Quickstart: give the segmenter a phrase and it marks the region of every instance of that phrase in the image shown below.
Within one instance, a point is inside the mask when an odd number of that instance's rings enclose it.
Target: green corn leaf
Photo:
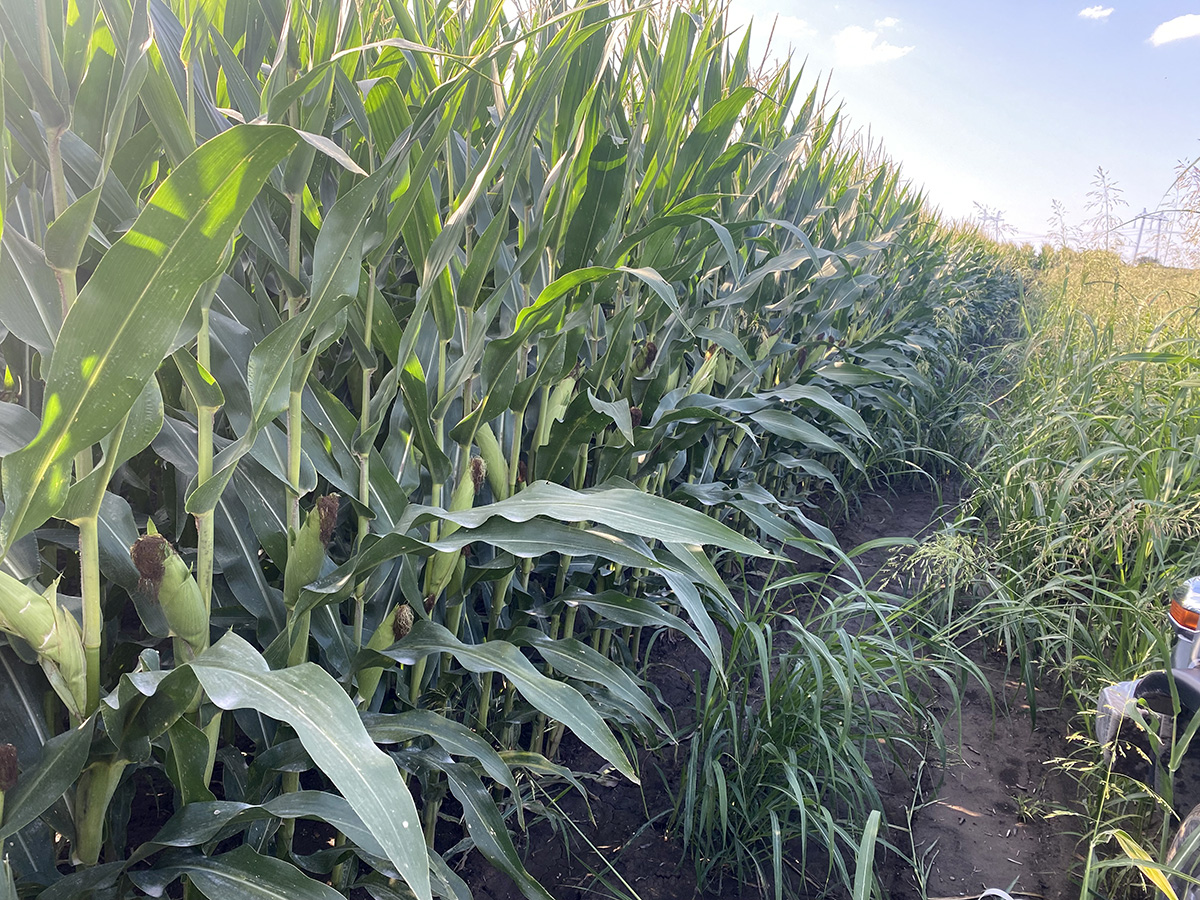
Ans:
[[[523,895],[531,900],[554,900],[552,896],[531,876],[522,863],[506,824],[491,794],[472,770],[460,762],[442,766],[446,773],[451,793],[460,802],[469,834],[477,849],[494,865],[509,876],[518,885]]]
[[[125,462],[150,445],[161,430],[164,418],[163,401],[156,379],[151,378],[134,402],[121,425],[101,441],[104,462],[83,479],[75,482],[70,488],[67,501],[59,511],[59,517],[72,521],[91,515],[99,507],[106,484],[101,483],[107,473]]]
[[[41,249],[10,226],[0,237],[0,321],[21,340],[40,352],[48,359],[51,355],[63,322],[61,295],[53,273]]]
[[[501,752],[501,756],[507,765],[515,769],[523,769],[538,775],[543,775],[559,779],[569,784],[583,796],[588,793],[572,771],[567,767],[552,762],[542,755],[537,753],[510,750]]]
[[[750,418],[769,432],[792,441],[796,441],[821,452],[829,452],[841,455],[857,469],[863,470],[862,464],[854,454],[842,445],[811,424],[783,410],[767,409],[751,414]]]
[[[20,763],[25,770],[31,769],[49,737],[42,707],[42,697],[50,687],[41,668],[35,664],[23,662],[10,646],[0,647],[0,728],[6,736],[5,741],[16,746]]]
[[[7,197],[7,190],[0,192],[0,239],[2,239],[4,227],[6,209],[8,204]],[[4,122],[5,102],[5,92],[0,89],[0,122]],[[4,76],[4,61],[5,57],[3,47],[0,47],[0,84],[3,84]]]
[[[0,6],[0,24],[16,69],[23,75],[33,97],[34,103],[47,129],[64,127],[69,123],[70,115],[63,103],[67,93],[66,75],[54,40],[49,41],[47,66],[50,70],[50,81],[46,80],[38,49],[42,47],[39,35],[45,23],[39,21],[39,5],[18,0],[5,0]]]
[[[261,99],[260,113],[265,114],[270,122],[280,122],[291,105],[319,85],[333,64],[330,60],[318,65],[271,96],[264,94]]]
[[[237,126],[205,144],[169,175],[127,234],[105,255],[63,324],[47,379],[43,421],[38,436],[24,449],[4,458],[3,481],[6,508],[0,526],[0,545],[3,549],[56,513],[67,499],[71,458],[116,427],[167,354],[198,288],[213,276],[246,209],[271,170],[297,142],[294,133],[284,127]]]
[[[786,402],[800,402],[806,405],[811,405],[824,410],[842,421],[856,432],[860,437],[873,442],[869,429],[859,413],[852,408],[838,401],[824,389],[814,385],[801,385],[797,384],[757,394],[756,397],[782,400]]]
[[[262,656],[247,642],[230,632],[190,665],[211,701],[224,710],[250,708],[291,726],[318,767],[333,781],[419,898],[431,898],[428,859],[415,804],[394,763],[370,739],[349,696],[328,673],[311,663],[271,672]]]
[[[106,163],[102,168],[107,171],[108,165],[113,160],[129,108],[134,104],[149,69],[148,53],[152,39],[147,1],[139,0],[132,5],[132,16],[122,66],[121,80],[107,117],[107,122],[104,133],[103,150]]]
[[[14,403],[0,403],[0,458],[17,450],[29,443],[37,434],[40,424],[36,416],[28,410]]]
[[[149,742],[164,734],[197,700],[199,692],[194,674],[186,666],[169,670],[158,669],[158,658],[155,651],[143,651],[137,671],[122,675],[117,689],[104,698],[100,708],[106,731],[112,743],[116,744],[127,759],[138,758],[149,751]]]
[[[578,589],[569,589],[558,597],[570,606],[576,604],[587,608],[615,624],[636,627],[665,627],[682,633],[703,652],[709,654],[709,648],[683,619],[668,612],[649,600],[638,597],[629,597],[616,591],[605,591],[595,595]]]
[[[496,517],[473,529],[461,529],[430,544],[395,532],[370,541],[359,554],[330,574],[303,589],[295,611],[297,615],[323,604],[334,603],[346,598],[356,583],[380,565],[405,553],[427,555],[433,552],[454,552],[476,541],[489,544],[521,558],[534,558],[550,553],[564,552],[576,557],[593,556],[632,568],[646,568],[662,572],[679,570],[659,561],[642,541],[601,528],[575,528],[562,523],[539,518],[515,523]],[[444,510],[430,507],[413,508],[420,515],[413,520],[416,525],[447,515]]]
[[[123,859],[90,867],[81,867],[71,874],[60,879],[40,894],[41,900],[90,900],[101,893],[110,891],[123,874],[127,863]]]
[[[288,406],[292,382],[294,357],[306,334],[329,320],[346,307],[357,293],[361,275],[364,231],[368,212],[389,173],[388,167],[383,167],[357,185],[337,202],[324,221],[314,249],[313,274],[313,292],[302,313],[282,324],[254,346],[247,365],[247,385],[250,398],[250,415],[246,428],[237,441],[221,451],[214,462],[214,476],[189,490],[185,504],[188,512],[198,516],[215,508],[240,459],[254,447],[260,431]]]
[[[324,821],[334,826],[356,845],[371,855],[381,858],[386,856],[384,850],[346,800],[334,794],[315,791],[297,791],[281,795],[261,805],[230,801],[201,801],[187,804],[179,809],[147,845],[143,846],[135,856],[142,856],[166,847],[189,847],[204,844],[234,826],[249,826],[252,822],[274,818],[303,818]]]
[[[197,407],[216,410],[224,406],[225,399],[220,386],[215,379],[198,361],[185,351],[181,349],[173,352],[172,357]]]
[[[247,524],[247,514],[238,498],[230,492],[219,496],[214,509],[216,516],[216,560],[236,599],[254,616],[261,638],[267,643],[285,626],[286,610],[282,601],[282,593],[267,581],[259,555],[261,545]],[[194,478],[197,470],[197,434],[195,426],[167,416],[161,433],[154,443],[155,451],[188,478]]]
[[[619,142],[607,133],[597,141],[588,158],[584,194],[572,216],[564,237],[563,266],[565,270],[578,269],[591,262],[602,262],[592,257],[604,236],[611,228],[621,202],[628,154],[626,142]]]
[[[0,824],[0,842],[33,821],[61,797],[77,780],[87,761],[96,719],[94,715],[80,725],[56,736],[47,741],[37,762],[21,774],[17,786],[6,794],[3,820]]]
[[[363,723],[372,739],[378,743],[401,743],[427,734],[448,753],[458,756],[468,756],[478,760],[486,773],[498,783],[504,785],[516,796],[518,789],[511,771],[491,745],[465,726],[429,710],[416,709],[394,714],[362,713]]]
[[[428,397],[428,387],[424,371],[418,358],[412,354],[400,373],[399,381],[400,390],[414,431],[416,442],[424,457],[424,461],[435,482],[441,483],[447,481],[451,473],[451,463],[440,446],[433,432]]]
[[[587,399],[593,410],[609,417],[616,426],[621,435],[623,435],[630,446],[635,444],[629,401],[625,397],[615,402],[610,402],[599,400],[589,387],[586,392]]]
[[[435,653],[449,653],[471,672],[499,671],[510,679],[525,699],[548,716],[565,724],[585,743],[633,781],[639,783],[636,772],[605,722],[580,693],[568,685],[551,679],[542,674],[510,643],[492,639],[481,645],[467,645],[455,638],[447,629],[428,620],[418,620],[408,635],[382,654],[408,665]]]
[[[684,143],[674,161],[670,193],[674,202],[689,185],[697,171],[704,171],[724,151],[730,135],[738,117],[749,100],[756,92],[756,87],[742,86],[733,91],[730,95],[716,104],[704,114]],[[699,190],[712,189],[711,185],[700,185]]]
[[[754,370],[756,366],[749,356],[741,341],[731,332],[725,329],[705,328],[698,328],[695,333],[697,337],[709,340],[731,353],[735,358],[749,369]]]
[[[51,267],[73,273],[78,264],[94,221],[102,189],[95,188],[72,203],[47,229],[44,241],[46,260]]]
[[[165,766],[167,775],[180,793],[184,804],[213,800],[214,796],[205,782],[204,777],[208,759],[209,744],[207,735],[185,718],[179,718],[167,731],[170,749]]]
[[[532,628],[520,627],[513,630],[510,636],[515,643],[533,647],[552,668],[567,677],[603,686],[615,697],[659,727],[665,735],[671,731],[650,699],[627,672],[589,646],[573,638],[552,640],[543,633]]]
[[[454,522],[463,528],[477,528],[489,519],[498,516],[512,522],[524,522],[539,516],[566,522],[592,521],[624,532],[670,542],[701,545],[714,545],[750,556],[770,555],[761,546],[702,513],[661,498],[630,488],[601,488],[581,492],[540,480],[508,500],[464,511],[438,513],[438,517]],[[403,517],[399,529],[405,531],[418,512],[430,512],[414,507]]]
[[[160,891],[180,876],[186,875],[190,883],[211,900],[341,900],[342,895],[326,884],[313,880],[293,865],[282,860],[258,854],[248,845],[243,845],[230,852],[211,857],[193,853],[172,856],[167,864],[140,874],[135,880],[144,890],[153,888]]]

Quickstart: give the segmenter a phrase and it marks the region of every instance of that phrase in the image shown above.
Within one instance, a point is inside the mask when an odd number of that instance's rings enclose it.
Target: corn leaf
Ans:
[[[296,136],[287,128],[239,126],[206,143],[168,176],[127,234],[104,257],[64,321],[47,378],[45,408],[40,433],[28,446],[3,460],[3,482],[6,507],[0,526],[0,548],[4,549],[57,512],[67,498],[71,458],[114,429],[168,353],[196,291],[216,272],[236,227],[270,171],[296,143]]]
[[[230,632],[190,665],[211,701],[224,710],[250,708],[291,726],[314,761],[336,785],[419,898],[431,898],[428,859],[415,804],[394,763],[370,739],[351,700],[329,674],[310,662],[279,671],[271,671],[262,656],[247,642]]]

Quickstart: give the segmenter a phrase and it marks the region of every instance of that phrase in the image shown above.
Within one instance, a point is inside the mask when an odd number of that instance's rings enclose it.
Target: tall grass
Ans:
[[[793,897],[806,881],[833,887],[881,890],[872,876],[866,883],[855,865],[870,826],[883,807],[875,785],[876,773],[897,765],[908,767],[928,754],[945,757],[940,718],[929,703],[940,685],[956,698],[961,677],[983,678],[970,661],[951,644],[927,639],[934,629],[912,600],[880,592],[829,590],[812,613],[803,618],[785,611],[795,587],[811,578],[784,577],[764,586],[761,603],[734,632],[724,679],[712,674],[697,692],[697,721],[676,801],[674,825],[694,857],[699,882],[720,885],[727,876],[759,885],[764,896]],[[894,854],[905,855],[886,833],[880,838]]]
[[[973,494],[958,526],[916,555],[940,580],[944,615],[965,631],[983,630],[1021,667],[1035,716],[1034,684],[1058,684],[1088,725],[1099,688],[1167,664],[1170,640],[1164,603],[1171,587],[1200,563],[1200,273],[1151,265],[1125,266],[1110,254],[1064,252],[1032,259],[1022,332],[999,356],[999,393],[966,424],[978,453],[972,461]],[[1085,891],[1121,892],[1150,875],[1130,857],[1140,840],[1162,851],[1170,828],[1170,780],[1134,782],[1103,765],[1093,743],[1070,766],[1090,804],[1082,835]]]

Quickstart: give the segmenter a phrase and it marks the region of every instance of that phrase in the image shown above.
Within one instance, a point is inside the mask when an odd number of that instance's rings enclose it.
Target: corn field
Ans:
[[[624,779],[640,780],[637,748],[680,739],[642,675],[657,634],[672,631],[704,654],[717,690],[733,671],[727,638],[746,624],[745,576],[845,558],[816,510],[851,507],[856,490],[948,464],[956,407],[975,375],[969,349],[997,338],[1017,293],[1012,269],[976,234],[944,228],[894,167],[841,135],[838,115],[798,70],[763,70],[713,6],[534,5],[373,0],[2,0],[4,158],[0,308],[2,512],[0,524],[0,720],[20,766],[1,793],[11,896],[340,897],[469,897],[455,860],[475,849],[532,898],[553,896],[527,873],[514,842],[549,785],[569,789],[577,776],[555,761],[565,740],[590,748]],[[880,823],[871,803],[846,805],[798,787],[796,802],[770,814],[797,838],[822,845],[857,897],[879,890],[852,855]],[[171,805],[152,839],[129,838],[139,771],[165,775]],[[313,855],[296,851],[297,819],[328,823],[337,839]],[[782,897],[789,870],[741,871],[741,876]],[[840,666],[844,646],[822,643],[791,654]],[[827,736],[825,747],[874,744],[871,730]],[[685,828],[709,835],[718,819],[703,814]],[[838,826],[806,826],[812,803]]]

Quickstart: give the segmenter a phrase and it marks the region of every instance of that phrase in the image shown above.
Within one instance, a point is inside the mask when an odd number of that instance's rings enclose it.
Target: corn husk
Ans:
[[[294,608],[302,589],[320,576],[326,555],[325,551],[331,539],[337,519],[340,499],[337,493],[319,497],[315,505],[307,514],[299,532],[289,531],[289,550],[284,573],[284,601],[289,610]]]
[[[402,639],[411,631],[414,619],[413,609],[407,604],[401,603],[391,615],[386,615],[366,643],[366,648],[379,651]],[[380,667],[370,667],[360,671],[358,675],[359,703],[364,706],[369,706],[376,691],[384,669]]]
[[[151,522],[148,526],[148,533],[137,541],[131,549],[131,557],[140,574],[139,589],[160,604],[172,635],[184,641],[193,657],[207,648],[209,640],[209,617],[198,585],[190,569],[166,539],[156,533]]]
[[[74,716],[79,717],[86,706],[86,662],[80,626],[74,617],[57,603],[56,585],[51,585],[42,594],[5,573],[0,572],[0,629],[24,640],[33,648],[53,688]]]
[[[298,533],[293,531],[290,535],[289,547],[284,576],[284,601],[289,610],[295,608],[301,589],[319,577],[325,556],[325,547],[321,540],[321,516],[319,508],[314,507],[307,515]]]
[[[495,434],[487,423],[482,423],[476,433],[475,442],[479,448],[481,458],[486,467],[486,477],[496,501],[506,500],[510,495],[509,481],[510,473],[507,462]]]
[[[462,550],[436,552],[426,564],[426,584],[425,588],[426,608],[430,610],[437,598],[453,580]],[[487,474],[487,465],[481,457],[473,457],[455,487],[448,510],[452,512],[467,510],[473,506],[476,494]],[[441,537],[447,537],[459,529],[458,525],[449,521],[444,523]]]

